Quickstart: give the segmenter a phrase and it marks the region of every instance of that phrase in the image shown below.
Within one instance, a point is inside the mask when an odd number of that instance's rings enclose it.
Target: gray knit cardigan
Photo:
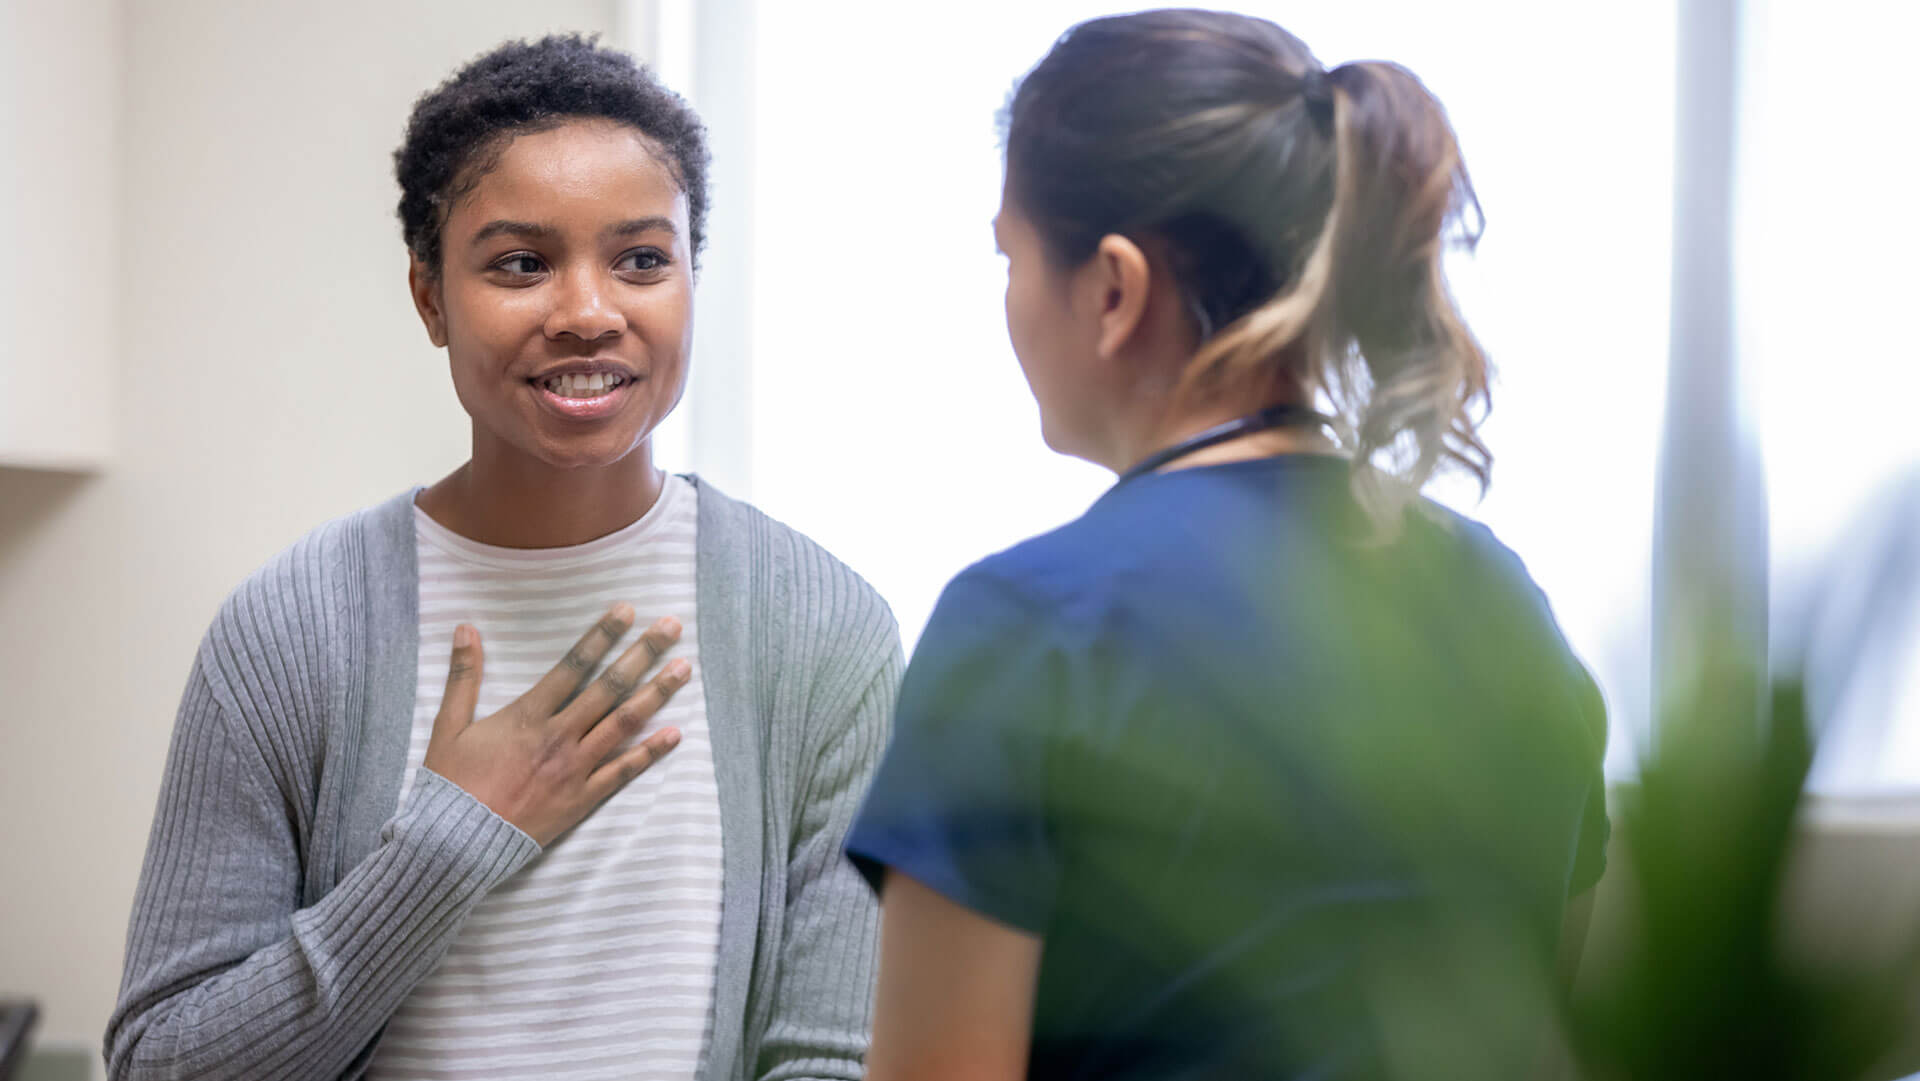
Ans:
[[[476,901],[538,854],[537,844],[451,783],[424,770],[404,803],[398,801],[416,694],[418,574],[411,492],[318,528],[245,581],[226,601],[202,643],[183,695],[129,928],[122,990],[104,1040],[111,1078],[358,1078],[389,1016],[443,954]],[[858,1078],[867,1048],[878,914],[870,892],[841,854],[841,843],[885,746],[902,663],[897,628],[883,601],[864,581],[798,533],[692,477],[698,493],[697,594],[703,669],[723,831],[723,911],[710,1043],[702,1079]]]

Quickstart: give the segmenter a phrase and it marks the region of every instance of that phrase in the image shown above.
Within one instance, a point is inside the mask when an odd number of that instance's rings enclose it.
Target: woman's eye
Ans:
[[[621,258],[615,269],[629,271],[650,272],[659,270],[668,265],[669,261],[663,253],[653,249],[641,249],[626,253]]]
[[[541,260],[530,254],[520,253],[507,256],[493,264],[496,268],[514,275],[531,275],[539,273],[542,268]]]

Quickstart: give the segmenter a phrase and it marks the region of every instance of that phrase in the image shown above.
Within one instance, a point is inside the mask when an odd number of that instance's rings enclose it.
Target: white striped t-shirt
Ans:
[[[420,766],[443,693],[453,629],[467,621],[482,633],[483,671],[477,718],[492,714],[533,685],[616,600],[635,609],[635,627],[606,659],[611,660],[659,616],[672,615],[684,624],[680,640],[665,656],[688,658],[692,677],[643,731],[674,725],[683,733],[679,745],[477,904],[441,962],[406,998],[384,1032],[368,1076],[374,1079],[691,1079],[704,1055],[715,978],[722,896],[722,838],[699,655],[695,585],[696,493],[685,479],[669,476],[659,501],[639,522],[578,547],[532,550],[495,548],[457,536],[415,509],[420,575],[420,643],[416,702],[403,793]]]

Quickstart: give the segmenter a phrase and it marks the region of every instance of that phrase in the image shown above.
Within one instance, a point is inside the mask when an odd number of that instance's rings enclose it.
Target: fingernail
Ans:
[[[682,628],[680,621],[673,617],[668,616],[662,618],[659,622],[659,627],[664,633],[677,636],[681,632]]]
[[[634,611],[630,604],[623,602],[616,602],[609,610],[609,614],[615,619],[624,623],[631,623],[634,617]]]
[[[470,648],[474,645],[475,633],[473,628],[465,624],[461,624],[456,627],[453,639],[454,648]]]
[[[683,683],[690,679],[691,667],[690,662],[684,659],[679,659],[673,662],[673,677],[679,682]]]
[[[663,734],[667,748],[670,749],[678,744],[681,739],[681,732],[677,729],[667,729]]]

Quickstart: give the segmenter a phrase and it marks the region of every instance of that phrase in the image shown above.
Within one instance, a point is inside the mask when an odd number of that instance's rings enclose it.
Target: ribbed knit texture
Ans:
[[[424,770],[397,808],[414,681],[393,677],[396,664],[413,670],[418,628],[413,560],[412,492],[320,528],[261,569],[228,598],[203,643],[184,693],[130,925],[122,993],[105,1037],[111,1078],[357,1079],[387,1018],[442,954],[476,902],[540,851],[532,841],[455,786]],[[886,742],[901,664],[897,630],[883,602],[863,581],[807,539],[699,481],[698,589],[703,663],[724,833],[724,897],[713,1025],[702,1078],[859,1078],[869,1029],[878,911],[839,847]],[[367,802],[384,803],[391,818],[372,831]]]

